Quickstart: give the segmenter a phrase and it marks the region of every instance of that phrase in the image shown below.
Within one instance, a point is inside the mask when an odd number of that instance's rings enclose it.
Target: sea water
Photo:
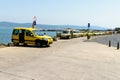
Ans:
[[[0,27],[0,45],[1,43],[6,44],[11,42],[11,38],[12,30],[14,28],[10,27]]]
[[[0,27],[0,44],[6,44],[11,43],[11,39],[13,27]],[[46,33],[46,35],[53,37],[56,36],[56,31],[41,31],[43,34]]]

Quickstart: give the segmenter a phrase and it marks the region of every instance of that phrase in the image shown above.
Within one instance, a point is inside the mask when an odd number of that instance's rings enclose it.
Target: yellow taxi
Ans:
[[[53,41],[52,37],[45,35],[41,34],[41,31],[39,29],[31,28],[25,28],[17,27],[13,29],[12,36],[12,41],[14,45],[20,45],[18,44],[23,43],[25,45],[29,44],[33,44],[37,46],[37,47],[42,46],[51,46],[49,45],[53,43]]]

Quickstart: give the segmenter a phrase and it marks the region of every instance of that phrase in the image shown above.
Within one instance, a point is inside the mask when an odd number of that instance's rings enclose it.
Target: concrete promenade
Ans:
[[[0,80],[120,80],[120,50],[116,50],[116,48],[114,47],[109,47],[105,45],[99,44],[95,42],[85,42],[83,41],[87,38],[74,38],[76,39],[64,40],[59,40],[51,45],[51,47],[45,48],[25,47],[10,47],[0,48]]]

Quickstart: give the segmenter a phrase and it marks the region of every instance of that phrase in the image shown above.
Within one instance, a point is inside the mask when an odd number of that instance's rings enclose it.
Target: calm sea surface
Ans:
[[[6,44],[11,43],[11,36],[13,28],[14,27],[0,27],[0,45],[1,43]],[[52,37],[56,36],[56,32],[44,31],[41,32],[46,33],[46,35],[48,35]]]

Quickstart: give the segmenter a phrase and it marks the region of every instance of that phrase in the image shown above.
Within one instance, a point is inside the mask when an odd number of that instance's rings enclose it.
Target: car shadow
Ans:
[[[32,48],[49,48],[51,46],[42,46],[38,47],[34,45],[22,45],[14,46],[14,45],[11,47],[19,47]]]

